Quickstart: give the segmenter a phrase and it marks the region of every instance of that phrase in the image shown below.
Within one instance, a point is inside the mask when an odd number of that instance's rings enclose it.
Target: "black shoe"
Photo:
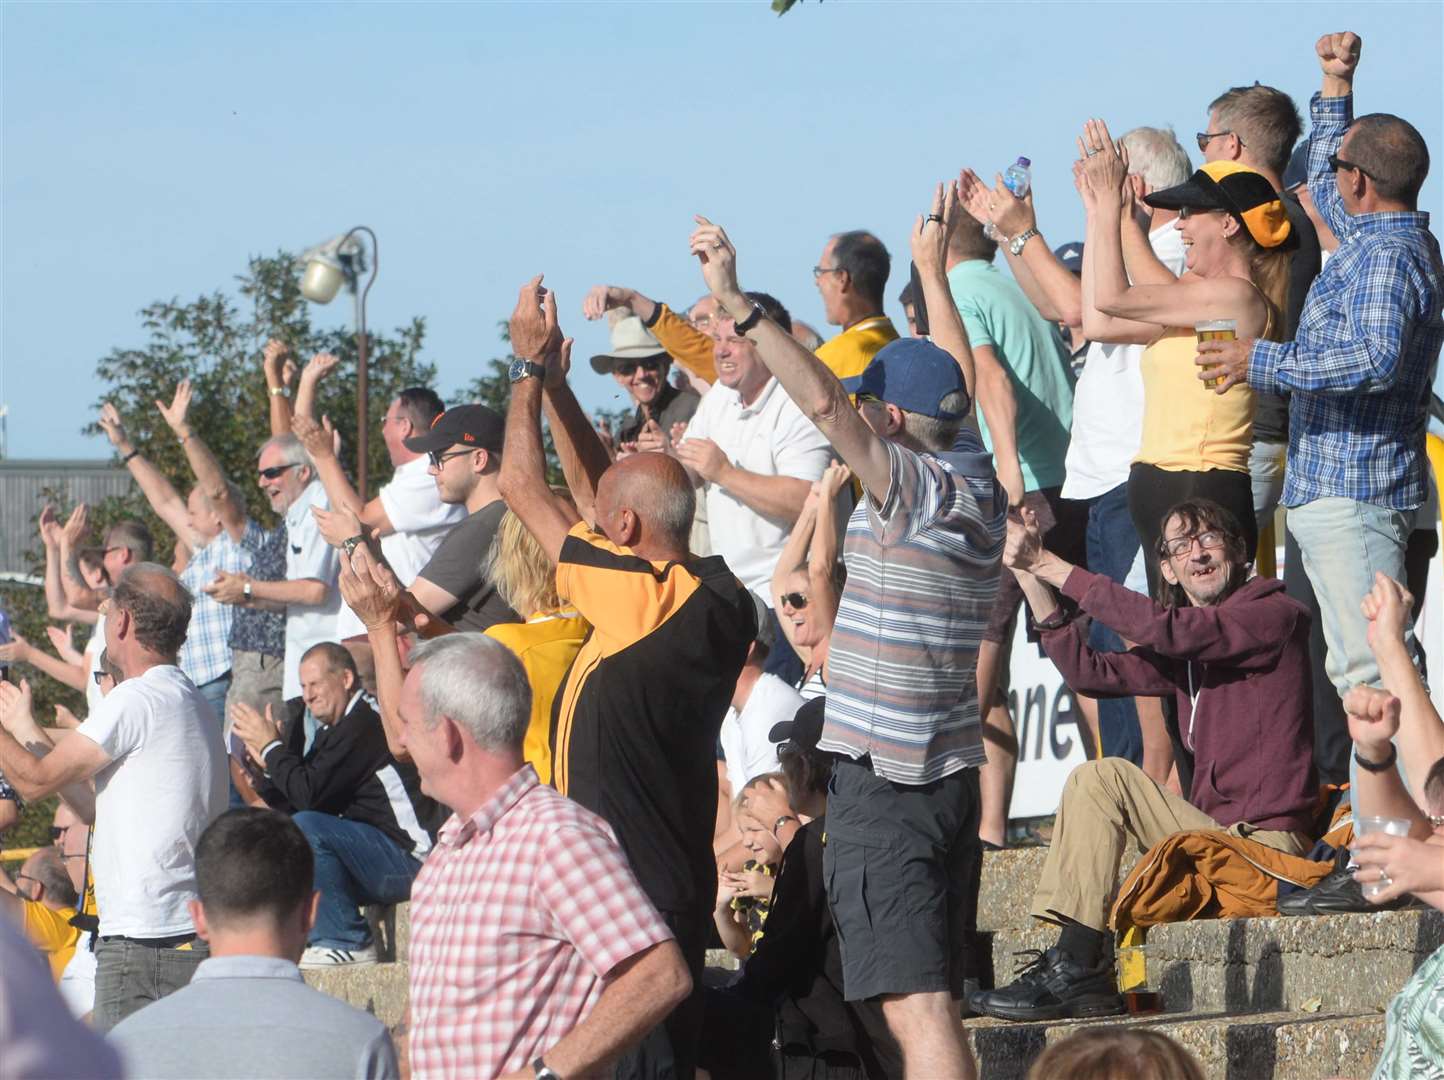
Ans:
[[[1116,1015],[1125,1012],[1124,1002],[1118,991],[1115,971],[1110,957],[1095,968],[1084,968],[1056,947],[1043,952],[1028,950],[1014,955],[1035,957],[1019,965],[1017,980],[1009,986],[970,995],[969,1004],[976,1013],[1007,1020],[1036,1021]]]
[[[1332,872],[1313,888],[1292,893],[1279,899],[1277,905],[1280,914],[1287,916],[1305,916],[1399,910],[1409,903],[1409,897],[1401,897],[1383,904],[1372,903],[1363,896],[1362,889],[1349,870],[1341,868]]]

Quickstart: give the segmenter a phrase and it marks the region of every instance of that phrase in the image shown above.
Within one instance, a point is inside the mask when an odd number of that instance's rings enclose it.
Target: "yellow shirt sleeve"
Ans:
[[[36,901],[22,900],[23,929],[28,938],[41,952],[45,953],[57,982],[73,955],[80,931],[68,922],[76,912],[69,908],[56,911]]]
[[[713,348],[713,340],[676,314],[665,304],[659,304],[656,319],[650,330],[674,361],[699,378],[710,384],[715,383],[717,376]]]

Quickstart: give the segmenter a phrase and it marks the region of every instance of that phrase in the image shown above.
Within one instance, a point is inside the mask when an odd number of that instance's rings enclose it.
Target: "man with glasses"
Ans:
[[[1061,926],[1060,938],[1009,986],[970,996],[975,1011],[1003,1019],[1031,1021],[1122,1013],[1107,915],[1126,843],[1143,852],[1175,832],[1221,829],[1293,855],[1308,851],[1318,781],[1314,770],[1307,611],[1273,578],[1253,577],[1241,527],[1230,511],[1202,498],[1177,504],[1166,513],[1157,558],[1169,595],[1163,605],[1071,564],[1043,547],[1037,519],[1025,508],[1022,522],[1009,522],[1004,562],[1017,576],[1047,652],[1073,691],[1090,694],[1172,695],[1177,709],[1179,741],[1193,767],[1188,799],[1174,795],[1132,763],[1115,757],[1089,761],[1075,768],[1064,786],[1053,839],[1033,901],[1033,917]],[[1079,613],[1100,620],[1138,644],[1128,653],[1100,653],[1087,645],[1087,622]],[[1061,606],[1055,588],[1072,603]]]
[[[80,899],[66,871],[65,861],[59,848],[48,846],[39,849],[23,862],[13,883],[5,874],[0,873],[0,913],[9,917],[24,930],[27,936],[49,962],[53,978],[58,983],[75,952],[81,931],[71,924]]]
[[[884,293],[890,270],[890,254],[879,239],[866,231],[847,231],[830,237],[813,272],[815,283],[822,298],[827,322],[843,328],[839,334],[816,349],[816,355],[841,380],[860,375],[881,348],[900,336],[884,312]]]
[[[257,459],[258,484],[275,512],[284,515],[285,551],[284,578],[264,581],[245,573],[220,573],[204,591],[221,602],[284,612],[285,618],[281,694],[287,702],[300,698],[299,659],[314,644],[335,639],[336,617],[341,604],[336,582],[338,567],[336,552],[322,534],[311,507],[327,508],[326,493],[316,474],[315,467],[301,442],[293,434],[279,434],[264,442]]]
[[[1289,462],[1281,500],[1321,610],[1329,677],[1340,696],[1356,685],[1379,685],[1379,669],[1369,647],[1358,599],[1372,588],[1374,571],[1404,581],[1406,547],[1430,480],[1424,452],[1430,386],[1444,339],[1444,267],[1428,214],[1417,211],[1418,194],[1428,172],[1429,152],[1417,129],[1402,119],[1382,112],[1354,119],[1352,89],[1362,41],[1347,32],[1324,35],[1315,45],[1324,80],[1311,105],[1313,127],[1308,147],[1308,186],[1315,208],[1339,239],[1339,245],[1311,289],[1293,340],[1278,343],[1250,340],[1200,345],[1200,378],[1222,377],[1218,393],[1244,380],[1257,391],[1289,393]]]
[[[497,623],[520,621],[484,573],[485,558],[506,509],[497,487],[504,430],[504,418],[485,405],[471,404],[451,408],[436,418],[429,431],[405,439],[405,447],[412,452],[425,455],[442,503],[463,507],[468,515],[448,532],[409,588],[414,607],[465,631],[483,631]]]

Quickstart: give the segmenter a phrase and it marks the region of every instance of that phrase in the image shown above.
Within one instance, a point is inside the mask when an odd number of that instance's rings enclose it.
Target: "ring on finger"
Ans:
[[[1101,151],[1097,148],[1093,147],[1089,147],[1086,151],[1086,156],[1090,157],[1094,156]]]
[[[941,223],[943,220],[942,216],[934,213],[931,213],[926,216],[925,222],[936,222]]]

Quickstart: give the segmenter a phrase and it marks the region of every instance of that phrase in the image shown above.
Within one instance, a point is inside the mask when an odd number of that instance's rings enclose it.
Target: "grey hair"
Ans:
[[[113,607],[131,615],[136,641],[150,651],[167,659],[176,657],[186,638],[192,612],[192,595],[169,568],[154,563],[142,562],[130,565],[121,575],[113,590],[111,599]]]
[[[955,414],[955,418],[949,419],[928,416],[924,414],[902,410],[904,432],[917,444],[934,453],[943,453],[952,449],[963,423],[963,415],[970,404],[965,390],[954,390],[945,395],[940,403],[941,410]]]
[[[530,718],[532,694],[524,668],[514,654],[500,643],[476,631],[434,637],[415,648],[409,657],[413,667],[421,667],[420,688],[428,728],[434,726],[442,715],[449,718],[469,734],[483,751],[520,753]]]
[[[1190,177],[1193,170],[1187,151],[1178,141],[1171,127],[1160,128],[1141,126],[1127,132],[1120,138],[1129,153],[1129,173],[1142,177],[1152,191],[1158,191],[1184,184]]]
[[[268,447],[275,446],[281,450],[284,463],[288,465],[310,467],[314,470],[314,464],[300,440],[293,434],[285,434],[272,437],[262,444],[258,451],[257,459]]]

